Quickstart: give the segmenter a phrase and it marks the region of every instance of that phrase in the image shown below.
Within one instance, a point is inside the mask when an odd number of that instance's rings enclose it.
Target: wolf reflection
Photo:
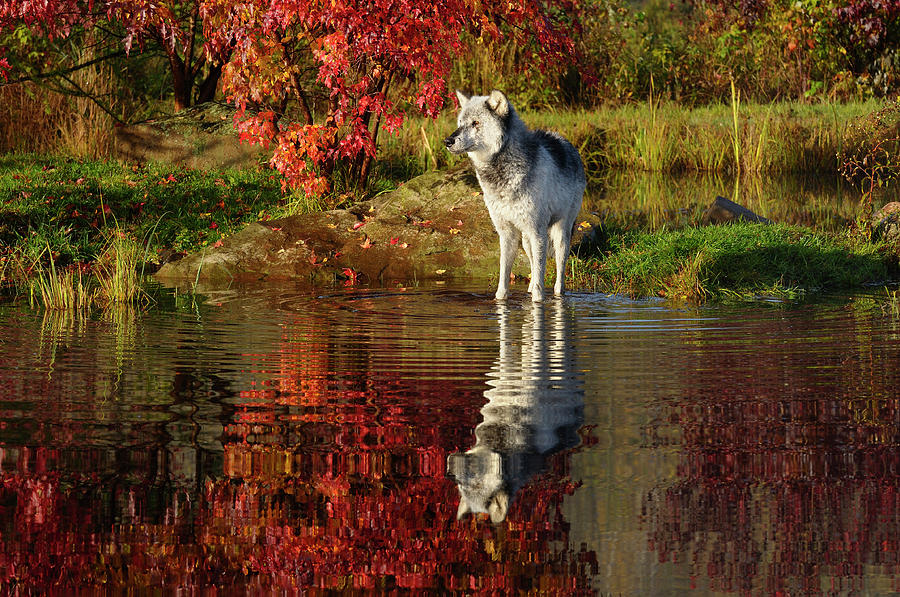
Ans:
[[[570,329],[562,299],[547,304],[536,303],[519,312],[504,304],[497,304],[499,323],[499,356],[488,377],[487,402],[481,410],[484,419],[475,429],[476,445],[464,453],[453,453],[448,458],[448,475],[456,481],[461,495],[457,519],[469,513],[487,513],[495,525],[505,519],[515,494],[529,479],[542,472],[550,455],[579,444],[577,432],[583,421],[583,380],[576,367]]]

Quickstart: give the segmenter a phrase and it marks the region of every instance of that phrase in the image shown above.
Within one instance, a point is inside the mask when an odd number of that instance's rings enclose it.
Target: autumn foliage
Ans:
[[[243,140],[273,147],[272,163],[291,186],[315,195],[324,192],[338,172],[349,187],[365,183],[375,155],[379,130],[396,131],[410,109],[435,117],[448,95],[446,79],[455,60],[472,44],[504,38],[524,47],[523,60],[549,66],[571,61],[575,48],[570,36],[577,28],[577,0],[555,0],[546,3],[518,0],[514,2],[447,0],[424,3],[410,0],[363,2],[354,1],[230,0],[0,0],[0,33],[25,25],[35,35],[51,38],[66,37],[77,31],[116,29],[128,53],[153,43],[166,54],[173,78],[176,111],[191,105],[196,79],[206,73],[196,93],[198,100],[210,99],[221,74],[224,93],[237,107],[236,123]],[[0,70],[6,76],[5,61]]]

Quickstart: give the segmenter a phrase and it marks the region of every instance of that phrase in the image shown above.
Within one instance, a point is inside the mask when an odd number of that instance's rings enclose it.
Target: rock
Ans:
[[[240,142],[232,124],[233,107],[223,103],[211,102],[187,109],[165,118],[115,128],[114,153],[118,159],[130,162],[158,161],[179,166],[203,169],[226,168],[250,168],[268,159],[269,154],[259,146]]]
[[[705,225],[711,225],[739,221],[755,222],[769,224],[771,221],[758,215],[746,208],[723,197],[718,196],[710,206],[703,214],[701,222]]]
[[[894,202],[888,203],[874,213],[871,219],[872,225],[872,242],[886,242],[892,244],[897,244],[900,239],[900,202]]]
[[[460,279],[497,277],[499,244],[474,175],[467,171],[427,173],[408,182],[396,190],[359,204],[350,209],[318,212],[251,224],[238,233],[224,240],[220,247],[211,247],[163,265],[154,277],[168,285],[193,285],[196,280],[208,288],[239,282],[268,279],[300,279],[329,283],[341,278],[353,278],[362,282],[383,283],[438,279]],[[513,272],[519,275],[529,274],[522,251]],[[577,226],[573,245],[590,230],[590,225]]]

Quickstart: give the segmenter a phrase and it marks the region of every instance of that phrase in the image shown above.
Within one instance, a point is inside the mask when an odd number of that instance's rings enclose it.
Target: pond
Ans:
[[[84,319],[8,305],[0,308],[0,577],[4,592],[39,592],[62,587],[282,589],[407,589],[643,595],[802,592],[886,594],[900,590],[900,411],[897,400],[900,324],[863,296],[816,303],[678,309],[664,303],[579,292],[533,307],[520,287],[506,305],[495,304],[485,286],[310,290],[286,287],[209,294],[207,302],[163,301],[146,313],[120,312]]]

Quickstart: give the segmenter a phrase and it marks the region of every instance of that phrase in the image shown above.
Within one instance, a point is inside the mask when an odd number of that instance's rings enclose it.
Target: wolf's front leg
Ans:
[[[498,286],[495,296],[496,299],[501,300],[507,297],[512,267],[514,261],[518,250],[520,237],[517,232],[508,228],[498,228],[498,232],[500,240],[500,266]]]
[[[546,259],[548,240],[546,235],[540,234],[534,234],[527,243],[531,246],[530,262],[531,282],[529,288],[531,292],[533,301],[540,302],[544,300],[544,283],[546,268]]]

